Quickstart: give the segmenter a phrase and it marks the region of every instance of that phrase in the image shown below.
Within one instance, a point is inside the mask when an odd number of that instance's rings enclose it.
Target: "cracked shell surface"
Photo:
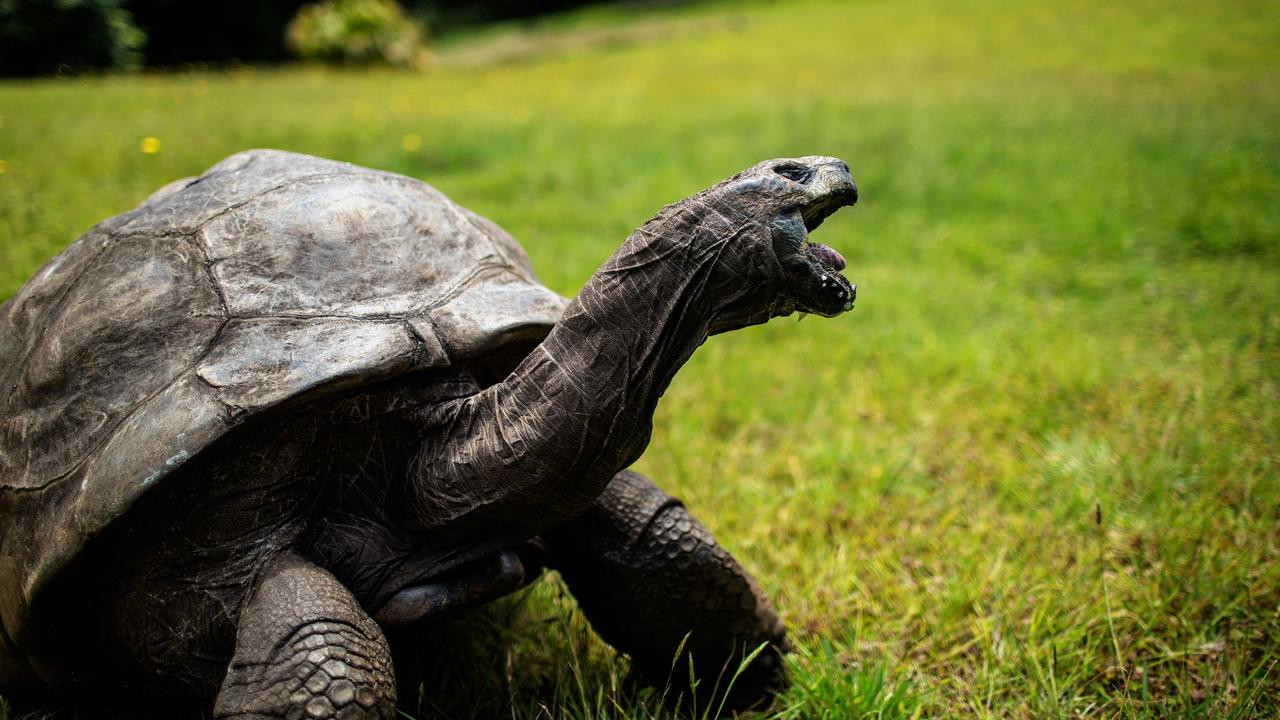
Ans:
[[[0,515],[9,520],[0,527],[0,638],[17,639],[41,590],[87,542],[132,507],[143,494],[234,427],[268,410],[407,373],[467,362],[511,342],[541,339],[558,318],[566,301],[537,282],[524,251],[504,231],[417,180],[348,164],[280,151],[256,150],[233,155],[198,177],[168,184],[135,209],[100,223],[44,266],[0,311]]]

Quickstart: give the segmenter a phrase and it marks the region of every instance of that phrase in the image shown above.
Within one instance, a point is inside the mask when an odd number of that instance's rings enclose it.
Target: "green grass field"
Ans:
[[[785,617],[799,646],[791,661],[793,685],[769,717],[1262,718],[1280,715],[1280,14],[1271,1],[862,2],[699,6],[629,15],[596,11],[525,35],[525,61],[486,51],[515,30],[498,30],[443,47],[438,70],[424,74],[266,70],[0,83],[0,299],[94,222],[132,207],[153,189],[247,147],[279,147],[419,176],[504,226],[524,244],[547,285],[570,295],[625,236],[657,209],[765,157],[832,154],[850,161],[863,201],[827,222],[814,238],[844,252],[860,290],[857,310],[836,320],[784,320],[711,340],[679,375],[660,408],[652,445],[638,467],[677,494],[758,577]],[[473,636],[454,638],[455,662],[423,699],[421,717],[649,717],[659,713],[656,693],[625,688],[626,662],[593,637],[555,579],[468,621]]]

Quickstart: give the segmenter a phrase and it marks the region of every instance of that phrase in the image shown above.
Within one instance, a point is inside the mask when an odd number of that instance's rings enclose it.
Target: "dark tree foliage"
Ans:
[[[174,66],[186,63],[239,61],[246,62],[278,62],[288,57],[284,42],[285,26],[306,0],[126,0],[139,26],[147,35],[144,55],[147,66]]]
[[[95,68],[132,69],[143,59],[139,52],[144,40],[143,34],[134,24],[122,0],[0,0],[0,76],[26,76],[64,72],[78,72]]]

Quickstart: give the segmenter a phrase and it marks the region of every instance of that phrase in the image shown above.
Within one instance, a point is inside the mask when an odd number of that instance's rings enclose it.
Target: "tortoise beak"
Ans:
[[[829,216],[842,207],[854,205],[858,199],[858,191],[847,164],[836,158],[815,158],[813,179],[809,183],[805,201],[800,210],[807,231],[813,231]]]

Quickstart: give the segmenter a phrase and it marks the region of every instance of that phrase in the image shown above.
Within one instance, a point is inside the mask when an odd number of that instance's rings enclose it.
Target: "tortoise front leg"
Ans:
[[[698,705],[705,708],[712,685],[724,687],[744,655],[766,641],[770,644],[736,680],[725,708],[737,710],[765,704],[786,684],[781,654],[787,650],[785,628],[755,581],[676,500],[641,475],[626,470],[614,477],[596,503],[582,516],[544,535],[551,554],[550,562],[561,574],[594,628],[605,641],[631,656],[643,680],[661,686],[669,680],[678,690],[687,691],[687,658],[681,657],[672,672],[676,649],[688,634],[684,654],[691,656],[700,683]]]
[[[270,720],[302,718],[352,720],[391,720],[395,711],[395,683],[390,652],[382,632],[349,592],[333,575],[295,554],[288,553],[269,562],[239,620],[235,651],[215,703],[214,718],[230,720]]]

